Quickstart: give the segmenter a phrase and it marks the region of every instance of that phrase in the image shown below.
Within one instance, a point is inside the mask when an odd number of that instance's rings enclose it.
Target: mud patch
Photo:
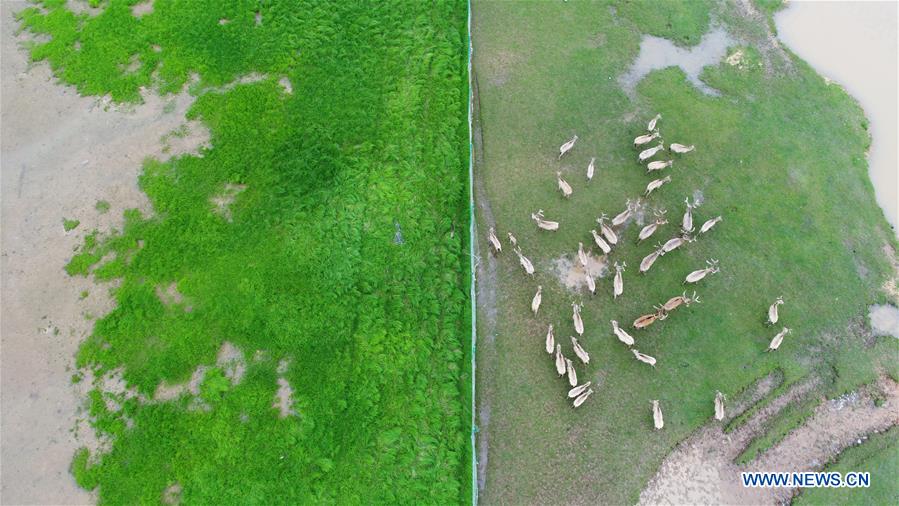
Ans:
[[[875,335],[888,335],[899,339],[899,308],[891,305],[872,305],[869,309],[869,317],[870,325]]]
[[[132,15],[139,18],[146,15],[153,13],[154,9],[154,0],[149,0],[133,5],[131,9]]]
[[[586,285],[586,273],[595,278],[603,278],[609,273],[607,256],[603,255],[597,256],[588,251],[587,253],[588,261],[586,267],[582,266],[580,261],[567,255],[563,255],[551,261],[552,263],[552,270],[563,286],[572,291],[576,291],[587,290]]]
[[[286,94],[292,95],[293,90],[292,84],[289,78],[285,76],[285,77],[280,78],[278,82],[280,86],[284,89]]]
[[[88,0],[67,0],[66,4],[66,8],[76,14],[85,14],[91,17],[95,17],[103,12],[103,7],[92,7],[88,2]]]
[[[288,416],[292,416],[298,414],[294,411],[293,406],[294,402],[292,397],[293,393],[293,390],[286,378],[277,378],[278,389],[275,395],[275,401],[271,407],[278,409],[280,418],[285,418]]]
[[[217,365],[222,368],[224,375],[231,381],[232,385],[238,385],[242,380],[246,372],[246,360],[243,352],[230,342],[225,341],[220,348],[217,358]]]
[[[495,52],[493,58],[487,61],[487,69],[486,76],[491,85],[500,87],[506,84],[511,78],[514,69],[521,61],[521,57],[515,53],[510,51],[501,50]]]

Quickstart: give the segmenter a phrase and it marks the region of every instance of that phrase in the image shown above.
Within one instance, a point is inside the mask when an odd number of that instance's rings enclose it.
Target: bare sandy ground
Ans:
[[[183,139],[170,136],[166,150],[161,138],[185,123],[184,114],[192,100],[187,94],[162,98],[146,93],[144,105],[117,107],[95,97],[80,97],[73,88],[57,84],[46,64],[30,66],[20,43],[28,38],[17,34],[13,13],[26,6],[25,2],[0,1],[2,61],[0,71],[0,273],[2,277],[0,325],[0,504],[81,504],[93,502],[94,496],[78,488],[68,471],[73,453],[80,446],[95,444],[84,419],[82,388],[71,384],[75,353],[81,340],[91,332],[92,322],[86,315],[101,316],[112,308],[107,285],[94,285],[89,279],[68,277],[63,270],[74,249],[93,228],[102,231],[121,226],[123,209],[138,207],[149,212],[149,204],[136,185],[142,160],[148,157],[162,158],[193,150],[208,138],[207,131],[197,124],[188,124],[192,134]],[[68,234],[63,231],[62,218],[79,219],[81,224]],[[94,208],[98,200],[108,201],[112,208],[104,214]]]

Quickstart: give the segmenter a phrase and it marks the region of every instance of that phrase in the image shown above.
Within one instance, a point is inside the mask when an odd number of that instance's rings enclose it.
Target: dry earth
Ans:
[[[799,383],[762,409],[745,424],[733,432],[725,434],[721,423],[707,424],[682,443],[665,459],[656,475],[641,494],[640,504],[777,504],[788,503],[796,490],[776,488],[743,488],[740,482],[740,473],[748,471],[797,472],[819,470],[847,447],[862,442],[868,434],[885,430],[899,422],[899,385],[884,376],[875,387],[886,401],[878,407],[869,392],[864,391],[822,402],[804,425],[796,429],[778,444],[747,465],[737,465],[733,461],[759,432],[765,421],[808,392],[816,385],[812,382]]]
[[[92,495],[77,487],[68,470],[73,453],[79,446],[96,444],[84,421],[82,391],[70,381],[74,372],[73,356],[81,340],[92,331],[92,319],[112,309],[107,286],[96,286],[87,279],[67,277],[63,268],[85,235],[95,228],[104,231],[121,225],[123,209],[138,208],[149,211],[149,204],[136,185],[142,160],[148,157],[162,158],[196,150],[209,136],[201,125],[189,123],[187,136],[166,135],[185,125],[184,114],[193,99],[185,94],[161,98],[147,92],[143,105],[124,107],[112,106],[108,100],[80,97],[73,88],[57,84],[46,64],[30,65],[20,45],[28,36],[18,34],[13,14],[27,5],[23,2],[0,1],[2,61],[0,91],[0,194],[2,298],[0,372],[0,474],[0,504],[80,504],[94,502]],[[62,218],[80,219],[80,226],[68,233],[63,231]],[[98,200],[109,201],[111,209],[104,213],[94,208]]]

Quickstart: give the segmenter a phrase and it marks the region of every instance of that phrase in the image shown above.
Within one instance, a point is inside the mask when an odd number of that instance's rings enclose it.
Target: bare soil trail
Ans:
[[[82,395],[72,381],[75,353],[81,340],[90,333],[94,319],[113,308],[107,285],[95,286],[88,278],[67,276],[63,269],[75,249],[94,228],[105,232],[122,224],[122,211],[131,207],[149,211],[149,203],[136,184],[145,157],[167,157],[194,150],[209,137],[202,126],[188,123],[188,136],[166,135],[185,124],[184,114],[194,99],[185,94],[162,98],[147,92],[143,105],[113,107],[108,101],[79,96],[74,88],[58,84],[46,64],[30,65],[21,44],[28,39],[18,31],[14,13],[27,6],[26,2],[0,1],[2,60],[0,98],[0,192],[2,228],[0,235],[2,294],[0,373],[0,447],[0,504],[83,504],[93,502],[93,495],[79,488],[68,471],[75,449],[95,444],[84,420]],[[80,220],[80,225],[68,233],[63,230],[63,218]],[[101,199],[111,204],[108,212],[95,207]]]

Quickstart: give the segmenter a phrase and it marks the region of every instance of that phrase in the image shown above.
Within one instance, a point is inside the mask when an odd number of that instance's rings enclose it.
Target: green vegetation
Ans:
[[[354,3],[155,0],[152,13],[136,18],[131,11],[134,0],[102,2],[97,17],[70,13],[62,0],[46,0],[20,14],[26,29],[53,37],[31,49],[34,60],[47,60],[57,74],[85,94],[110,94],[116,101],[139,101],[138,86],[153,85],[163,92],[179,91],[194,73],[200,78],[190,89],[198,97],[187,116],[209,126],[213,148],[166,162],[146,161],[140,183],[153,205],[153,216],[127,210],[123,230],[106,236],[92,232],[67,267],[69,274],[122,280],[115,292],[117,308],[99,321],[77,355],[78,365],[101,375],[121,367],[128,386],[151,398],[159,385],[186,382],[199,365],[208,366],[197,397],[185,392],[171,401],[142,401],[93,389],[89,416],[98,433],[113,440],[109,453],[77,453],[71,469],[81,487],[98,489],[102,504],[158,503],[175,484],[186,504],[445,504],[465,502],[470,495],[468,324],[466,4],[458,1]],[[215,363],[217,352],[226,340],[242,350],[247,365],[242,381],[233,383]],[[273,406],[280,377],[292,387],[293,414],[282,418]],[[217,88],[254,72],[264,76],[260,81]],[[182,298],[169,300],[160,295],[173,283]],[[277,82],[284,76],[293,84],[290,95]]]
[[[616,4],[618,14],[634,24],[641,32],[655,36],[670,39],[677,44],[684,46],[689,46],[699,43],[702,36],[708,29],[710,19],[709,8],[714,3],[709,0],[625,0]]]
[[[722,63],[707,68],[701,78],[723,95],[707,97],[691,85],[680,69],[670,68],[648,74],[631,100],[616,82],[637,55],[642,33],[664,34],[661,19],[690,14],[682,32],[667,34],[677,40],[695,42],[711,18],[740,33],[752,22],[728,3],[677,2],[640,10],[629,2],[521,2],[515,3],[479,1],[474,4],[475,67],[484,150],[478,167],[496,223],[479,218],[479,231],[495,225],[500,236],[511,230],[537,268],[535,280],[525,277],[513,255],[501,254],[497,261],[496,361],[479,362],[481,403],[490,405],[489,454],[483,503],[579,502],[633,503],[666,454],[680,441],[710,419],[716,389],[731,397],[766,374],[781,370],[786,386],[813,375],[822,378],[813,396],[834,396],[872,381],[899,352],[896,339],[866,340],[859,330],[870,303],[887,301],[880,287],[892,271],[883,246],[896,247],[896,240],[875,203],[864,157],[869,140],[862,111],[840,87],[829,86],[803,62],[764,44],[745,46],[741,65]],[[650,205],[666,207],[672,223],[661,228],[652,241],[634,245],[638,226],[629,224],[611,259],[627,262],[624,296],[613,302],[610,276],[597,280],[598,296],[570,291],[560,284],[552,260],[565,256],[572,261],[579,242],[592,245],[590,231],[600,213],[615,215],[653,179],[636,162],[632,141],[657,111],[664,116],[659,125],[666,141],[697,145],[696,151],[676,159],[671,182],[648,198]],[[579,378],[600,384],[593,398],[575,411],[565,397],[567,383],[559,379],[542,348],[547,324],[553,323],[566,355],[570,355],[571,301],[582,301],[586,332],[581,342],[594,358],[588,367],[579,367]],[[695,286],[704,303],[682,309],[644,331],[633,331],[639,350],[659,359],[655,369],[638,362],[611,334],[609,319],[628,324],[660,303],[682,292],[684,276],[711,258],[720,259],[721,271]],[[705,203],[695,212],[697,223],[721,214],[724,222],[695,242],[661,258],[646,276],[637,273],[640,260],[652,251],[654,242],[675,236],[686,198],[701,193]],[[783,295],[782,323],[794,329],[776,353],[763,352],[778,329],[763,326],[765,311],[777,295]],[[760,452],[808,411],[802,405],[771,425],[772,433],[753,448]],[[528,216],[538,209],[562,225],[557,233],[539,232]],[[665,430],[653,432],[649,400],[659,399],[665,412]],[[571,199],[562,199],[554,182],[559,169],[575,189]],[[543,304],[536,319],[528,309],[537,284],[543,285]],[[558,147],[576,133],[580,137],[573,151],[557,162]],[[595,155],[597,171],[592,183],[585,182],[585,168]],[[489,315],[477,318],[482,328]]]
[[[65,232],[68,232],[77,228],[80,223],[80,221],[76,219],[71,219],[63,218],[63,227]]]
[[[899,490],[896,485],[896,478],[899,473],[899,427],[895,426],[888,431],[873,435],[860,445],[848,449],[841,454],[836,462],[826,466],[825,471],[842,472],[870,472],[870,488],[812,489],[805,489],[792,503],[798,506],[807,505],[835,506],[840,505],[894,505],[899,503]]]
[[[95,203],[95,208],[99,213],[103,214],[109,211],[111,207],[110,203],[108,201],[104,200],[100,200]]]

